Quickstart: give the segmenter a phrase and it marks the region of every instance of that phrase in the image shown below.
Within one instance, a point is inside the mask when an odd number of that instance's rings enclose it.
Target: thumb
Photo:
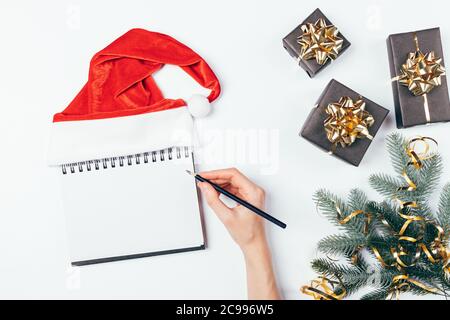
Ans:
[[[205,197],[208,204],[222,222],[225,223],[231,218],[232,214],[231,210],[221,201],[219,197],[219,193],[209,184],[205,182],[199,182],[198,185],[202,193]]]

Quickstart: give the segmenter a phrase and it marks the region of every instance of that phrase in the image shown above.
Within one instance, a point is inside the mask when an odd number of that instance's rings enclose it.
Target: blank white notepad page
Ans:
[[[123,167],[116,158],[113,168],[110,161],[106,163],[108,168],[104,169],[101,160],[96,171],[94,161],[90,165],[90,172],[84,164],[80,173],[78,166],[65,168],[68,173],[62,174],[64,206],[72,263],[77,262],[145,254],[157,252],[199,247],[204,245],[204,240],[196,187],[193,177],[188,175],[185,170],[194,171],[192,153],[182,150],[179,159],[174,149],[172,159],[168,160],[167,149],[162,162],[160,152],[148,154],[148,163],[144,163],[143,153],[138,160],[134,155],[129,166],[127,157],[122,159]]]

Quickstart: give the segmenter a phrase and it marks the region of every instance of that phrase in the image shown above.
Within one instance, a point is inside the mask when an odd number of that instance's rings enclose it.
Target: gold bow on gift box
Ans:
[[[367,138],[371,140],[373,139],[369,132],[368,128],[374,124],[374,119],[370,113],[365,110],[365,102],[361,99],[356,100],[355,102],[349,97],[343,97],[336,103],[330,103],[325,110],[328,116],[324,122],[324,126],[328,140],[333,144],[333,150],[339,144],[343,147],[349,146],[353,144],[357,138]]]
[[[398,78],[399,83],[405,86],[416,96],[424,95],[432,91],[437,86],[441,86],[441,76],[445,74],[445,70],[441,63],[442,59],[435,57],[434,51],[424,54],[419,50],[418,51],[409,53],[405,64],[402,65],[400,76]]]
[[[417,36],[415,33],[414,38],[416,48],[415,52],[410,52],[405,63],[402,65],[399,76],[393,78],[393,81],[398,81],[402,85],[408,87],[409,91],[416,96],[423,96],[424,100],[424,109],[427,122],[430,123],[430,116],[427,95],[429,93],[436,87],[441,85],[441,76],[445,75],[445,69],[441,63],[443,59],[436,57],[434,51],[424,54],[420,49]]]
[[[305,60],[316,59],[316,62],[320,65],[324,65],[329,60],[333,60],[337,58],[339,52],[342,48],[343,44],[343,39],[338,36],[339,30],[333,25],[327,25],[324,19],[320,18],[314,23],[308,23],[300,27],[304,34],[299,36],[297,42],[301,47],[299,58]]]

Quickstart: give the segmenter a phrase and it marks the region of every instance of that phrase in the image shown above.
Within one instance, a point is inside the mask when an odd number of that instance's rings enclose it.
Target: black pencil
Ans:
[[[194,176],[196,180],[203,182],[209,183],[212,187],[220,193],[223,194],[233,200],[250,210],[269,221],[284,229],[287,225],[270,215],[238,197],[217,185],[207,179],[202,177],[199,175],[188,170],[186,170],[187,174]]]

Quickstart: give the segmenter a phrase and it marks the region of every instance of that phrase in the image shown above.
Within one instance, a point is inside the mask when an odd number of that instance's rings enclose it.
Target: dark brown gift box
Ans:
[[[401,67],[406,61],[407,57],[410,52],[415,52],[416,48],[414,38],[416,33],[420,50],[425,54],[434,50],[436,57],[443,59],[442,64],[445,68],[443,57],[443,52],[439,27],[430,29],[413,32],[394,34],[389,36],[387,40],[388,55],[390,67],[391,79],[393,79],[400,74]],[[414,96],[407,87],[394,80],[392,84],[395,109],[397,128],[402,128],[427,123],[424,106],[424,100],[423,96]],[[442,84],[434,88],[427,96],[430,115],[430,123],[450,121],[450,107],[446,76],[441,76]]]
[[[329,103],[338,102],[341,97],[347,96],[355,100],[362,98],[366,104],[366,109],[373,117],[375,121],[373,125],[369,128],[369,133],[374,137],[381,126],[389,111],[381,106],[366,98],[335,80],[333,78],[328,84],[317,101],[316,105],[310,113],[301,130],[300,135],[304,138],[328,152],[332,151],[332,143],[328,140],[324,126],[324,121],[327,117],[325,110]],[[333,154],[339,158],[356,166],[359,165],[372,141],[366,138],[358,138],[352,145],[344,148],[338,145]]]
[[[301,30],[301,26],[307,23],[315,23],[318,19],[323,18],[326,22],[328,26],[332,24],[328,18],[319,10],[321,9],[317,9],[309,16],[298,26],[283,39],[283,44],[284,48],[288,51],[290,55],[298,61],[300,66],[304,69],[311,78],[313,77],[330,63],[331,61],[329,60],[323,65],[318,64],[315,59],[306,60],[298,59],[300,54],[300,46],[297,42],[298,38],[304,32]],[[343,39],[343,44],[341,50],[338,54],[338,58],[350,45],[350,42],[339,32],[338,36]]]

